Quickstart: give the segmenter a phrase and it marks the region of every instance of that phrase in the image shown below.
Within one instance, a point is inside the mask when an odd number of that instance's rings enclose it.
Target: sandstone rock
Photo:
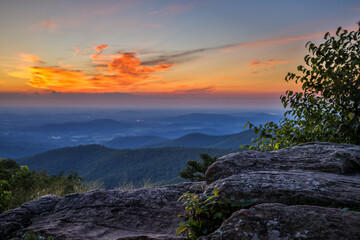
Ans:
[[[341,174],[352,173],[360,173],[360,146],[345,144],[337,144],[329,143],[313,142],[289,148],[285,148],[277,151],[262,152],[254,151],[246,151],[237,153],[233,153],[220,158],[208,168],[205,175],[207,183],[209,184],[219,179],[228,177],[232,175],[248,171],[269,170],[279,169],[283,170],[296,169],[301,169],[308,170]]]
[[[218,180],[212,184],[208,186],[205,192],[207,195],[211,195],[215,186],[219,191],[220,196],[230,199],[236,202],[251,202],[255,204],[271,202],[278,202],[295,205],[296,204],[309,204],[331,206],[345,206],[349,207],[360,208],[360,174],[352,176],[339,175],[330,173],[314,172],[302,170],[280,170],[278,171],[264,171],[250,172],[233,175],[227,178]]]
[[[356,240],[360,239],[360,212],[347,211],[347,210],[304,205],[292,206],[287,206],[282,204],[271,203],[267,204],[261,204],[254,207],[233,213],[231,217],[225,221],[217,231],[204,237],[198,238],[201,240],[234,240],[238,239],[249,240],[282,240],[305,239],[312,239],[316,240],[320,239],[333,240]]]
[[[124,191],[109,190],[111,191],[99,190],[85,193],[73,194],[68,195],[62,198],[57,198],[56,202],[49,198],[52,202],[51,207],[41,209],[34,207],[30,209],[36,209],[32,215],[28,217],[28,213],[21,210],[25,208],[28,209],[25,204],[19,208],[7,212],[0,216],[1,229],[5,226],[8,231],[2,233],[0,237],[4,238],[9,235],[15,238],[17,230],[20,230],[20,226],[26,227],[21,231],[27,231],[29,230],[42,233],[46,236],[53,236],[57,239],[108,239],[178,239],[182,237],[175,237],[175,230],[178,224],[181,220],[177,215],[183,213],[184,209],[182,203],[178,202],[178,198],[185,192],[190,191],[195,191],[198,184],[190,183],[184,183],[182,184],[153,188]],[[7,227],[7,223],[9,219],[18,218],[18,216],[24,217],[18,219],[15,224]],[[28,205],[34,206],[38,206],[39,199],[28,203]]]

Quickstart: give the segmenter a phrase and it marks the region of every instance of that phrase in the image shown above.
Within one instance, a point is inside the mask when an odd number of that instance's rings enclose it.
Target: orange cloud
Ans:
[[[87,81],[89,78],[87,75],[80,71],[73,71],[54,68],[46,67],[31,67],[27,69],[31,72],[31,78],[28,84],[33,87],[52,90],[56,91],[60,91],[64,89],[68,92],[74,92],[79,91],[85,88],[89,88]]]
[[[275,59],[271,59],[267,61],[253,60],[248,64],[251,66],[256,67],[267,66],[281,64],[286,63],[290,63],[294,61],[292,60],[283,60]]]
[[[21,59],[23,62],[36,63],[42,63],[42,61],[40,61],[40,60],[37,56],[24,53],[21,53],[20,55]]]
[[[172,65],[162,64],[161,65],[149,66],[141,65],[141,60],[136,57],[136,53],[132,52],[125,53],[120,53],[118,57],[113,58],[110,62],[102,62],[98,68],[99,71],[105,72],[109,74],[116,74],[116,75],[128,78],[133,78],[144,79],[149,77],[153,73],[165,70],[172,67]]]
[[[109,92],[115,92],[120,91],[127,92],[129,85],[133,84],[133,79],[122,78],[118,76],[98,75],[91,76],[81,71],[74,71],[57,68],[43,67],[45,68],[36,67],[32,67],[28,69],[31,73],[31,79],[27,84],[33,87],[45,89],[58,92],[86,92],[90,93]]]
[[[137,58],[136,53],[132,52],[126,53],[120,53],[113,55],[101,55],[101,51],[108,45],[100,45],[96,50],[100,52],[92,56],[93,62],[97,64],[95,67],[99,72],[96,74],[90,75],[82,71],[69,70],[59,67],[28,67],[20,71],[8,73],[9,75],[27,79],[31,79],[26,83],[32,87],[61,92],[87,92],[91,93],[108,92],[130,92],[135,90],[139,90],[142,86],[149,85],[146,88],[152,87],[157,84],[163,85],[165,83],[157,83],[153,80],[160,80],[154,74],[165,71],[174,66],[167,64],[158,64],[154,66],[149,66],[143,65],[141,60]],[[34,55],[23,54],[23,58],[33,63],[39,62],[39,59]],[[80,49],[74,48],[75,52]]]
[[[103,45],[95,46],[93,48],[100,53],[109,46],[106,44],[101,44]]]

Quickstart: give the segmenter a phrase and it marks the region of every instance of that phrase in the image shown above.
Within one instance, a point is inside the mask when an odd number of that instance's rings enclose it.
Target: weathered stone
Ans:
[[[360,208],[360,174],[351,176],[339,175],[330,173],[314,172],[302,170],[280,170],[276,171],[264,171],[250,172],[233,175],[227,178],[218,180],[212,184],[208,186],[205,192],[207,195],[211,195],[215,186],[219,191],[220,196],[230,199],[236,202],[252,202],[255,204],[270,202],[279,202],[289,204],[308,204],[333,206],[345,206],[349,207]]]
[[[204,237],[199,238],[199,240],[252,240],[279,240],[312,239],[316,240],[320,239],[333,240],[356,240],[360,239],[360,212],[347,211],[347,210],[304,205],[292,206],[287,206],[282,204],[270,203],[268,204],[261,204],[248,209],[241,210],[232,214],[230,218],[226,220],[218,230],[211,234]]]
[[[3,213],[0,216],[0,238],[4,238],[10,235],[21,228],[30,224],[32,219],[39,215],[44,214],[51,211],[54,207],[60,200],[61,198],[54,195],[46,195],[35,200],[24,204],[20,207]]]
[[[280,170],[299,169],[335,173],[339,174],[354,173],[360,173],[360,146],[345,144],[337,144],[329,143],[313,142],[289,148],[285,148],[277,151],[262,152],[254,151],[246,151],[237,153],[233,153],[220,158],[216,162],[210,166],[206,172],[206,181],[209,184],[219,179],[228,177],[232,175],[249,171],[267,170],[282,169]]]
[[[100,190],[76,194],[71,194],[59,199],[55,206],[49,211],[35,211],[39,214],[29,222],[29,217],[27,216],[25,221],[20,220],[17,222],[26,227],[21,231],[32,231],[39,232],[47,236],[53,236],[57,239],[157,239],[178,239],[182,237],[175,237],[175,230],[178,224],[181,220],[177,215],[183,213],[184,208],[181,202],[178,202],[178,198],[184,193],[190,191],[195,191],[198,184],[190,183],[181,184],[161,187],[122,191],[109,190],[111,191]],[[17,218],[19,209],[15,209],[4,213],[7,215],[0,217],[0,223],[6,221],[11,218]],[[7,231],[3,233],[0,237],[4,237],[12,232],[19,230],[19,226],[14,226]],[[29,209],[26,204],[19,208],[25,208]],[[27,204],[33,206],[34,201]],[[11,234],[15,237],[16,233]]]
[[[271,152],[259,152],[249,151],[228,155],[221,158],[207,170],[206,179],[210,183],[204,193],[210,195],[216,186],[219,191],[220,196],[239,202],[259,204],[249,209],[238,211],[222,224],[221,229],[201,239],[360,239],[360,213],[351,210],[360,209],[360,147],[355,145],[322,143],[315,142]],[[184,206],[177,199],[185,192],[201,192],[199,185],[207,185],[203,183],[185,183],[154,188],[120,191],[96,191],[68,195],[62,198],[51,195],[43,197],[23,205],[19,208],[0,214],[0,239],[18,239],[21,233],[30,230],[41,233],[45,236],[53,236],[57,239],[102,239],[151,240],[180,239],[175,234],[175,229],[181,220],[178,215],[184,213]],[[349,207],[349,211],[329,207]],[[285,206],[278,202],[290,205],[301,205],[303,206]],[[322,205],[327,207],[311,206],[304,205]]]

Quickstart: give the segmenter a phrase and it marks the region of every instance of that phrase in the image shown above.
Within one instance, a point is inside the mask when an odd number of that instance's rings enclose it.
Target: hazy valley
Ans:
[[[251,144],[251,139],[256,136],[252,131],[242,128],[247,121],[257,124],[278,120],[281,116],[276,114],[249,112],[195,112],[187,110],[151,110],[135,111],[104,109],[52,110],[36,109],[24,111],[8,111],[4,109],[0,115],[0,157],[14,159],[22,165],[27,165],[31,169],[44,170],[53,175],[63,170],[66,174],[72,170],[76,171],[87,181],[102,181],[105,188],[114,188],[122,184],[131,183],[139,186],[145,181],[157,182],[161,184],[179,182],[183,180],[177,175],[186,165],[186,161],[194,159],[199,160],[199,153],[207,153],[213,156],[221,156],[230,152],[239,151],[242,144]]]

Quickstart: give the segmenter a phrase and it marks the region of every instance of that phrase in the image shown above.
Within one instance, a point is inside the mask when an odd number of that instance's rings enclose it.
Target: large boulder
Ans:
[[[360,147],[355,145],[316,142],[312,142],[297,146],[286,148],[276,151],[261,152],[257,151],[247,151],[230,154],[220,158],[207,169],[205,177],[208,184],[220,179],[228,177],[232,175],[251,171],[278,170],[282,170],[299,169],[340,174],[348,174],[358,172],[360,172]]]
[[[205,191],[206,195],[211,195],[215,187],[219,190],[219,195],[235,202],[243,202],[255,204],[275,202],[280,203],[284,203],[292,205],[299,204],[309,204],[327,206],[360,208],[360,174],[356,174],[349,176],[334,174],[330,173],[314,172],[302,170],[275,170],[271,171],[255,171],[233,175],[224,179],[220,179],[209,185]]]
[[[293,206],[287,206],[282,204],[271,203],[267,204],[261,204],[248,209],[244,209],[234,213],[230,218],[226,220],[218,230],[211,234],[200,238],[200,240],[233,240],[237,239],[250,240],[277,240],[308,239],[345,240],[356,240],[360,239],[360,212],[354,212],[341,209],[327,208],[323,207],[303,205]]]
[[[314,142],[270,152],[246,151],[227,155],[219,159],[209,167],[206,173],[206,180],[208,184],[204,195],[211,196],[215,188],[219,190],[219,197],[230,199],[234,202],[256,205],[249,209],[244,209],[235,213],[223,223],[217,231],[200,239],[275,239],[360,239],[360,183],[360,146],[345,144],[338,144]],[[283,203],[292,206],[287,206],[279,203]]]
[[[183,237],[175,237],[175,230],[178,224],[181,220],[178,215],[184,213],[184,207],[178,200],[182,193],[196,191],[198,184],[190,183],[184,183],[182,184],[153,188],[149,188],[124,191],[106,190],[98,190],[85,193],[71,194],[61,198],[53,196],[47,196],[28,203],[23,205],[19,208],[5,212],[0,217],[0,238],[14,238],[23,232],[28,231],[40,232],[46,236],[53,236],[57,239],[98,239],[178,239]],[[49,202],[46,206],[39,206],[46,200]]]

